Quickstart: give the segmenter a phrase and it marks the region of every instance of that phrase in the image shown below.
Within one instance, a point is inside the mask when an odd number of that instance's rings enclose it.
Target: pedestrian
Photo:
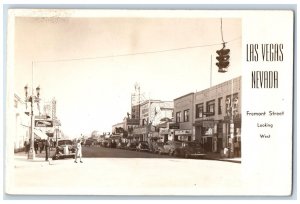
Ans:
[[[49,154],[50,144],[49,140],[48,138],[45,142],[45,161],[48,161]]]
[[[38,152],[38,143],[36,139],[34,141],[34,148],[36,155]]]
[[[42,153],[44,144],[43,143],[42,139],[41,142],[40,140],[38,144],[40,152],[41,153]]]
[[[76,146],[75,158],[75,161],[73,162],[77,163],[77,159],[79,156],[80,162],[80,163],[84,163],[82,161],[82,149],[81,142],[78,138]]]
[[[24,143],[25,153],[28,153],[28,143],[25,139]]]

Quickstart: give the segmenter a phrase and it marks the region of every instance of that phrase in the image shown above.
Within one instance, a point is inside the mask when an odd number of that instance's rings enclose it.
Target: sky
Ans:
[[[55,98],[57,102],[57,116],[62,124],[61,129],[68,137],[77,137],[81,134],[89,134],[95,130],[102,132],[110,132],[114,124],[121,122],[131,108],[131,95],[134,91],[134,84],[138,83],[142,92],[148,98],[169,101],[191,92],[199,91],[210,87],[210,83],[215,85],[241,75],[241,51],[242,34],[241,19],[237,18],[231,19],[223,17],[222,22],[223,40],[227,42],[226,47],[230,49],[230,67],[227,73],[219,73],[216,64],[216,50],[222,49],[221,22],[220,18],[129,18],[110,17],[94,18],[47,18],[17,17],[15,21],[14,74],[14,91],[19,97],[24,97],[24,86],[34,87],[41,86],[41,97],[45,102]],[[209,80],[212,73],[212,81]]]

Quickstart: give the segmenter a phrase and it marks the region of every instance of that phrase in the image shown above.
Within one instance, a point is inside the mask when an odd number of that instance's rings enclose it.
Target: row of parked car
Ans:
[[[126,143],[111,141],[107,140],[109,141],[102,141],[101,146],[109,148],[116,148],[137,151],[149,152],[159,154],[169,154],[170,156],[181,157],[189,158],[190,157],[195,157],[203,155],[203,150],[201,147],[200,143],[187,141],[175,141],[159,142],[155,141],[149,142],[144,141],[136,142],[135,141]]]

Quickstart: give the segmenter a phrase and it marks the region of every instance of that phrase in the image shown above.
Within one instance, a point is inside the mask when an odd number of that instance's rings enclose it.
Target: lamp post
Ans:
[[[25,92],[25,96],[26,108],[27,110],[27,102],[30,102],[30,108],[31,106],[30,113],[27,115],[30,115],[31,119],[30,132],[30,148],[28,154],[28,159],[32,159],[33,160],[35,159],[34,142],[34,117],[33,104],[35,103],[39,104],[40,89],[39,85],[36,89],[36,97],[33,93],[33,89],[32,88],[31,94],[32,95],[28,96],[28,87],[27,84],[24,88]]]

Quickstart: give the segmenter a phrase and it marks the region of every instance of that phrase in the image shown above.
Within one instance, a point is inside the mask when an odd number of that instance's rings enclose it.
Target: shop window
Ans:
[[[225,99],[226,107],[226,111],[227,115],[229,115],[230,117],[231,114],[236,115],[238,112],[238,106],[239,102],[238,93],[234,93],[236,94],[226,96],[226,101]]]
[[[180,123],[181,116],[181,112],[177,112],[176,115],[176,122],[179,123]]]
[[[184,110],[184,122],[188,122],[189,120],[189,110]]]
[[[196,118],[202,118],[203,116],[203,112],[204,108],[203,107],[203,103],[199,103],[201,104],[197,104],[196,107]]]
[[[216,114],[215,113],[215,100],[211,100],[213,101],[208,101],[206,104],[206,112],[210,113],[212,115]]]

